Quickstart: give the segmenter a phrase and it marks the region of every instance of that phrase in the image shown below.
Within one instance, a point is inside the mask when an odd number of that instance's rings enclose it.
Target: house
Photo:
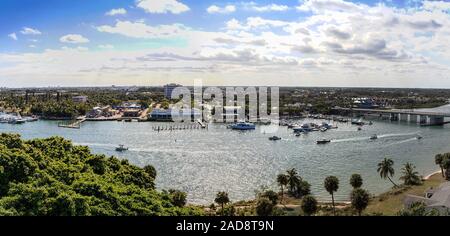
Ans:
[[[438,187],[429,189],[425,192],[424,196],[408,195],[405,198],[403,202],[405,207],[410,207],[413,203],[417,203],[417,202],[425,204],[427,210],[436,210],[442,214],[447,214],[450,210],[450,182],[445,182]]]
[[[123,117],[127,117],[134,118],[140,117],[142,113],[142,110],[140,109],[126,109],[123,114]]]
[[[194,109],[183,109],[179,110],[177,115],[172,109],[161,109],[157,108],[159,109],[155,109],[148,115],[148,119],[152,121],[173,121],[172,115],[174,114],[178,116],[177,118],[187,122],[193,121],[194,116],[194,120],[200,118],[201,116],[201,111],[198,109],[192,108]]]

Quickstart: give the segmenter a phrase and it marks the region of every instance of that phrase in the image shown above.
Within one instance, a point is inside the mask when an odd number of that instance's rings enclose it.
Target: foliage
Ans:
[[[397,216],[438,216],[440,215],[438,211],[434,209],[432,210],[427,210],[425,204],[421,202],[416,202],[412,204],[407,208],[402,210],[397,213]]]
[[[186,197],[187,199],[187,194],[184,192],[177,190],[169,190],[172,204],[178,207],[183,207],[185,206],[187,202]]]
[[[405,185],[420,185],[422,181],[420,175],[419,177],[419,173],[416,171],[415,170],[416,167],[412,164],[410,163],[406,163],[402,169],[402,175],[399,180],[403,180]]]
[[[361,176],[362,175],[357,174],[353,174],[350,179],[350,184],[354,189],[359,188],[363,185],[363,180]]]
[[[277,177],[277,182],[280,187],[281,193],[281,197],[280,202],[284,201],[283,200],[284,194],[284,187],[286,187],[289,183],[289,176],[285,174],[279,174]]]
[[[272,213],[274,209],[275,205],[271,200],[265,197],[262,197],[258,199],[256,206],[256,212],[258,216],[270,216]]]
[[[338,190],[339,186],[339,181],[337,177],[333,176],[329,176],[325,178],[324,183],[324,187],[328,193],[330,193],[332,197],[332,202],[334,214],[335,214],[336,210],[335,211],[334,193],[335,192]]]
[[[313,215],[317,212],[318,208],[318,203],[316,199],[312,196],[310,195],[308,195],[303,197],[301,205],[301,208],[305,215],[309,216]]]
[[[227,192],[221,191],[216,194],[215,203],[220,204],[221,206],[222,212],[222,216],[224,213],[224,205],[228,204],[230,201],[229,197]]]
[[[278,194],[275,192],[271,190],[268,190],[264,192],[260,195],[260,197],[269,199],[274,205],[276,205],[278,201]]]
[[[350,197],[351,201],[352,208],[353,208],[357,211],[359,216],[360,216],[363,210],[366,209],[369,203],[370,199],[369,193],[365,190],[360,188],[355,188],[351,193]]]
[[[393,167],[394,163],[393,160],[386,158],[385,159],[381,161],[378,165],[378,167],[377,172],[379,173],[381,178],[386,179],[386,178],[396,187],[398,186],[392,181],[391,177],[393,177],[395,173],[395,171]]]
[[[47,216],[96,216],[181,215],[199,215],[203,213],[199,208],[191,207],[180,207],[181,204],[173,204],[173,197],[166,193],[161,193],[155,190],[154,178],[143,169],[132,165],[125,160],[121,161],[113,157],[108,158],[103,155],[92,155],[88,147],[80,146],[75,146],[69,141],[59,137],[55,137],[25,141],[15,134],[0,134],[0,215]]]
[[[310,184],[302,179],[298,174],[295,168],[287,171],[288,181],[288,186],[289,194],[297,198],[300,198],[310,193]]]

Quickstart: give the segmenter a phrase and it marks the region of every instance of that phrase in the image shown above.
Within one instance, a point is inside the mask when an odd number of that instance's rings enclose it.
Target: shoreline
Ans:
[[[424,181],[428,180],[433,176],[437,174],[441,174],[441,170],[437,170],[439,171],[436,171],[430,174],[426,175],[423,179]]]

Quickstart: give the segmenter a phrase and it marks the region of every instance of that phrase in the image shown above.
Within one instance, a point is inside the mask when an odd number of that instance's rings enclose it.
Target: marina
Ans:
[[[331,124],[335,128],[325,131],[298,132],[281,125],[255,125],[255,130],[232,130],[227,128],[227,124],[207,124],[208,129],[202,129],[198,123],[138,122],[98,122],[84,121],[81,129],[58,129],[58,121],[41,120],[20,125],[8,124],[0,124],[0,132],[19,133],[25,139],[52,137],[56,135],[72,140],[75,144],[88,146],[95,153],[119,157],[139,166],[152,165],[158,170],[157,189],[177,188],[188,193],[188,200],[193,203],[206,204],[212,201],[217,191],[227,190],[234,201],[254,198],[254,190],[263,184],[273,189],[278,188],[274,180],[276,175],[290,168],[296,168],[301,176],[311,184],[312,191],[321,201],[330,198],[323,188],[323,176],[335,175],[344,182],[354,173],[360,173],[364,179],[364,185],[373,194],[381,193],[390,188],[390,184],[380,178],[376,171],[376,164],[386,156],[395,160],[397,170],[407,161],[415,164],[420,174],[424,176],[435,171],[434,154],[448,151],[450,140],[450,129],[445,126],[422,127],[413,124],[374,120],[372,125],[366,125],[358,132],[357,126],[349,123],[309,118],[290,119],[289,122],[299,124]],[[338,201],[348,201],[349,185],[342,184],[335,196]],[[331,140],[325,145],[317,145],[317,140]],[[125,151],[116,151],[119,144],[124,145]],[[373,134],[377,134],[377,141],[369,140]],[[268,139],[274,136],[281,138],[275,142]],[[160,127],[160,132],[156,132],[156,127]]]

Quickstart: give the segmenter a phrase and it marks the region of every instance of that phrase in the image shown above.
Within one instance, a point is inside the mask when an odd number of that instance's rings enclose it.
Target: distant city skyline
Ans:
[[[172,82],[192,87],[194,79],[201,79],[204,86],[250,86],[363,87],[450,88],[450,1],[430,1],[412,0],[398,1],[386,0],[374,1],[366,0],[354,1],[334,0],[220,1],[170,0],[75,1],[57,0],[36,1],[30,0],[2,0],[0,7],[0,87],[115,86],[161,86]]]

